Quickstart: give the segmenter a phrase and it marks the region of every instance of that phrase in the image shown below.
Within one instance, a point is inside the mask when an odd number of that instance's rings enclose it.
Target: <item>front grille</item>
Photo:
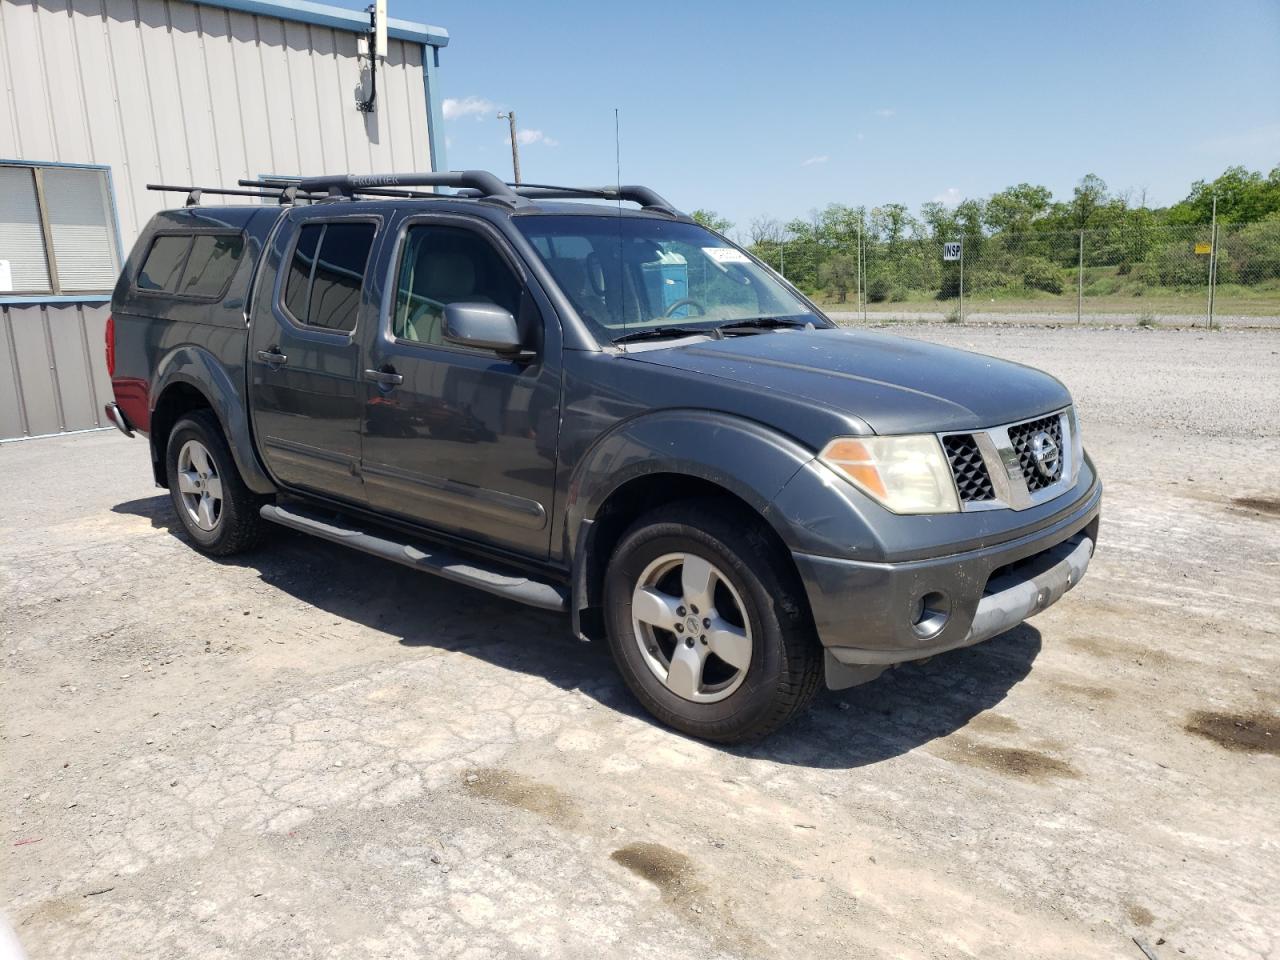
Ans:
[[[995,500],[995,492],[986,466],[974,437],[969,434],[956,434],[943,437],[943,445],[951,467],[961,502],[969,503]]]
[[[1008,434],[1013,450],[1017,456],[1028,491],[1034,493],[1050,486],[1061,479],[1065,455],[1060,415],[1056,414],[1008,428]],[[1047,476],[1040,471],[1032,451],[1034,437],[1043,430],[1053,440],[1058,452],[1053,471]]]

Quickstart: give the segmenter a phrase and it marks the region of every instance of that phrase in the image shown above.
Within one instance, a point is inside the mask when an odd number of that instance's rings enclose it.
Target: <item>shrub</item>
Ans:
[[[1189,286],[1206,284],[1208,277],[1208,263],[1206,257],[1195,255],[1191,243],[1187,241],[1176,241],[1159,247],[1152,260],[1151,266],[1160,285],[1169,286]]]
[[[1053,294],[1061,294],[1064,288],[1061,271],[1049,261],[1039,257],[1027,257],[1022,263],[1022,275],[1023,283],[1030,289],[1040,290]]]
[[[882,276],[876,276],[869,279],[866,290],[866,295],[868,302],[881,303],[889,299],[891,290],[891,285],[888,279]]]

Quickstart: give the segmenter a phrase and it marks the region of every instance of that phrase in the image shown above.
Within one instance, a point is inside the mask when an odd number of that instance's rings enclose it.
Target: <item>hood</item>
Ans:
[[[1056,378],[1028,366],[948,347],[877,333],[839,329],[811,331],[783,331],[673,345],[630,352],[629,359],[750,385],[762,391],[798,396],[863,420],[879,435],[978,429],[1031,418],[1069,405],[1071,395]]]

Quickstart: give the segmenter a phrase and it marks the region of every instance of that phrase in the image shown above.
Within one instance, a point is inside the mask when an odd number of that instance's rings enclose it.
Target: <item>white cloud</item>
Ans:
[[[956,206],[963,198],[960,190],[955,187],[948,187],[941,193],[936,195],[931,199],[935,202],[941,203],[945,206],[952,207]]]
[[[558,141],[546,135],[543,131],[538,129],[527,128],[517,130],[516,138],[518,143],[523,146],[531,145],[537,143],[541,143],[547,146],[559,146]],[[505,143],[510,144],[510,136],[503,139]]]
[[[808,166],[827,163],[830,159],[829,155],[816,155],[807,159],[802,162],[801,166]]]
[[[464,98],[444,98],[442,105],[443,119],[450,120],[470,115],[477,115],[477,119],[482,119],[485,114],[496,113],[497,107],[492,101],[476,96],[468,96]]]
[[[884,118],[888,118],[894,116],[896,112],[893,108],[880,108],[875,111],[875,115]]]

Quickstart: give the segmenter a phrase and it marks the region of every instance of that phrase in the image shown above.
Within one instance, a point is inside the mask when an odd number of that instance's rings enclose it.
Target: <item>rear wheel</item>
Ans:
[[[217,419],[210,410],[197,410],[178,422],[170,434],[166,450],[166,466],[170,494],[179,519],[193,543],[203,552],[214,555],[229,555],[249,549],[259,541],[265,525],[258,512],[263,499],[249,491],[240,476]]]
[[[651,512],[636,522],[620,541],[607,569],[605,589],[609,639],[613,655],[628,686],[646,708],[664,723],[691,735],[728,744],[767,736],[804,709],[816,691],[821,677],[821,653],[796,575],[757,519],[719,511],[712,502],[688,502]]]

